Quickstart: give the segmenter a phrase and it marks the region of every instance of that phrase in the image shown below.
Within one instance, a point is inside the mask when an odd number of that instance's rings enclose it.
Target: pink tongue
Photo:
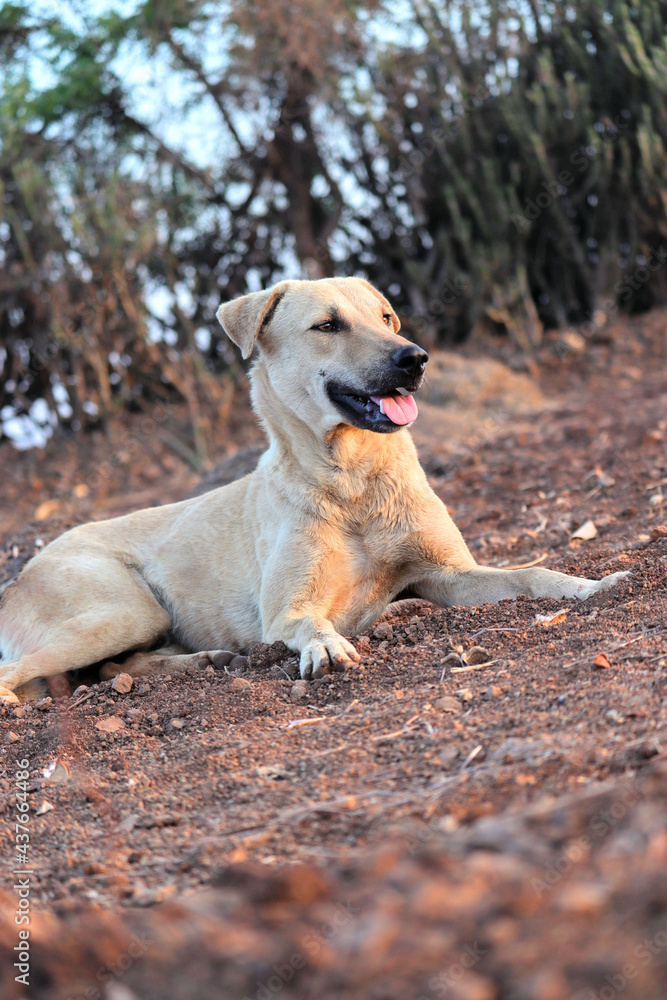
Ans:
[[[393,423],[400,425],[404,425],[413,422],[418,417],[418,410],[417,405],[412,395],[403,396],[399,394],[381,397],[373,396],[369,397],[379,406],[381,402],[385,414]]]

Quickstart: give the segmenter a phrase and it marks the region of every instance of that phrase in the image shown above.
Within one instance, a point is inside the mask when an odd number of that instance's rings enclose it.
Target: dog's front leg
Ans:
[[[526,569],[508,570],[476,566],[464,569],[454,569],[438,566],[430,566],[412,587],[419,596],[442,606],[465,605],[479,605],[517,597],[523,595],[533,598],[548,597],[556,599],[575,598],[583,600],[600,591],[607,589],[632,574],[626,571],[614,573],[597,580],[576,577],[558,572],[536,567]]]
[[[263,636],[265,642],[282,641],[291,649],[300,654],[300,672],[302,678],[319,677],[334,671],[342,671],[361,659],[354,646],[336,630],[330,619],[341,600],[341,581],[347,578],[340,562],[341,556],[312,548],[312,539],[292,539],[276,551],[264,570],[260,596]]]

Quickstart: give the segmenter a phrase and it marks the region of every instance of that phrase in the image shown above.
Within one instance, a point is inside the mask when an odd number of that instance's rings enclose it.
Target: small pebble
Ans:
[[[438,753],[438,757],[443,767],[448,768],[454,765],[459,756],[459,751],[457,747],[453,746],[446,746]]]
[[[113,716],[111,717],[99,719],[95,724],[95,728],[99,731],[105,733],[117,733],[125,727],[124,721],[117,717]]]
[[[97,861],[90,861],[85,864],[83,868],[84,875],[97,875],[106,873],[107,869],[105,865]]]
[[[114,677],[111,686],[114,691],[120,694],[127,694],[133,688],[133,679],[128,673],[121,672]]]
[[[436,707],[442,711],[449,713],[457,713],[461,712],[462,708],[460,701],[457,698],[446,696],[435,702]]]
[[[252,682],[245,678],[240,677],[236,677],[232,680],[231,687],[232,690],[240,691],[244,691],[249,690],[252,686]]]
[[[292,684],[290,694],[291,700],[296,702],[305,700],[308,696],[310,686],[306,680],[297,680]]]

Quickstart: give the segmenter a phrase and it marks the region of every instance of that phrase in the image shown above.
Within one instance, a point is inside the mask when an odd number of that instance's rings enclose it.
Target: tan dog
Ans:
[[[223,651],[245,649],[257,642],[281,640],[300,654],[301,676],[316,677],[359,659],[346,636],[365,631],[397,596],[411,594],[441,605],[471,605],[517,597],[585,598],[627,575],[619,572],[596,582],[538,568],[511,571],[478,567],[445,507],[430,488],[406,426],[418,415],[412,394],[421,384],[427,354],[397,334],[400,324],[388,301],[364,280],[350,278],[282,282],[269,291],[252,293],[221,306],[217,318],[247,359],[257,342],[260,351],[251,373],[253,404],[271,441],[256,470],[245,478],[196,498],[73,529],[52,542],[28,564],[0,604],[0,682],[5,695],[29,681],[110,659],[130,650],[144,650],[123,667],[136,674],[172,670],[201,662],[225,662]],[[180,644],[165,651],[155,648],[168,633]]]

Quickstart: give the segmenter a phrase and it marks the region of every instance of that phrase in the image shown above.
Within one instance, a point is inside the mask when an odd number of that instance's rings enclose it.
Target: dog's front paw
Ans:
[[[586,586],[580,587],[577,596],[579,599],[584,600],[596,593],[610,588],[625,579],[633,575],[630,571],[619,571],[608,575],[597,581],[586,581]]]
[[[317,678],[331,672],[341,672],[354,663],[359,661],[360,657],[354,646],[344,637],[337,635],[319,637],[308,643],[301,651],[300,666],[301,677],[305,679],[312,677]]]

